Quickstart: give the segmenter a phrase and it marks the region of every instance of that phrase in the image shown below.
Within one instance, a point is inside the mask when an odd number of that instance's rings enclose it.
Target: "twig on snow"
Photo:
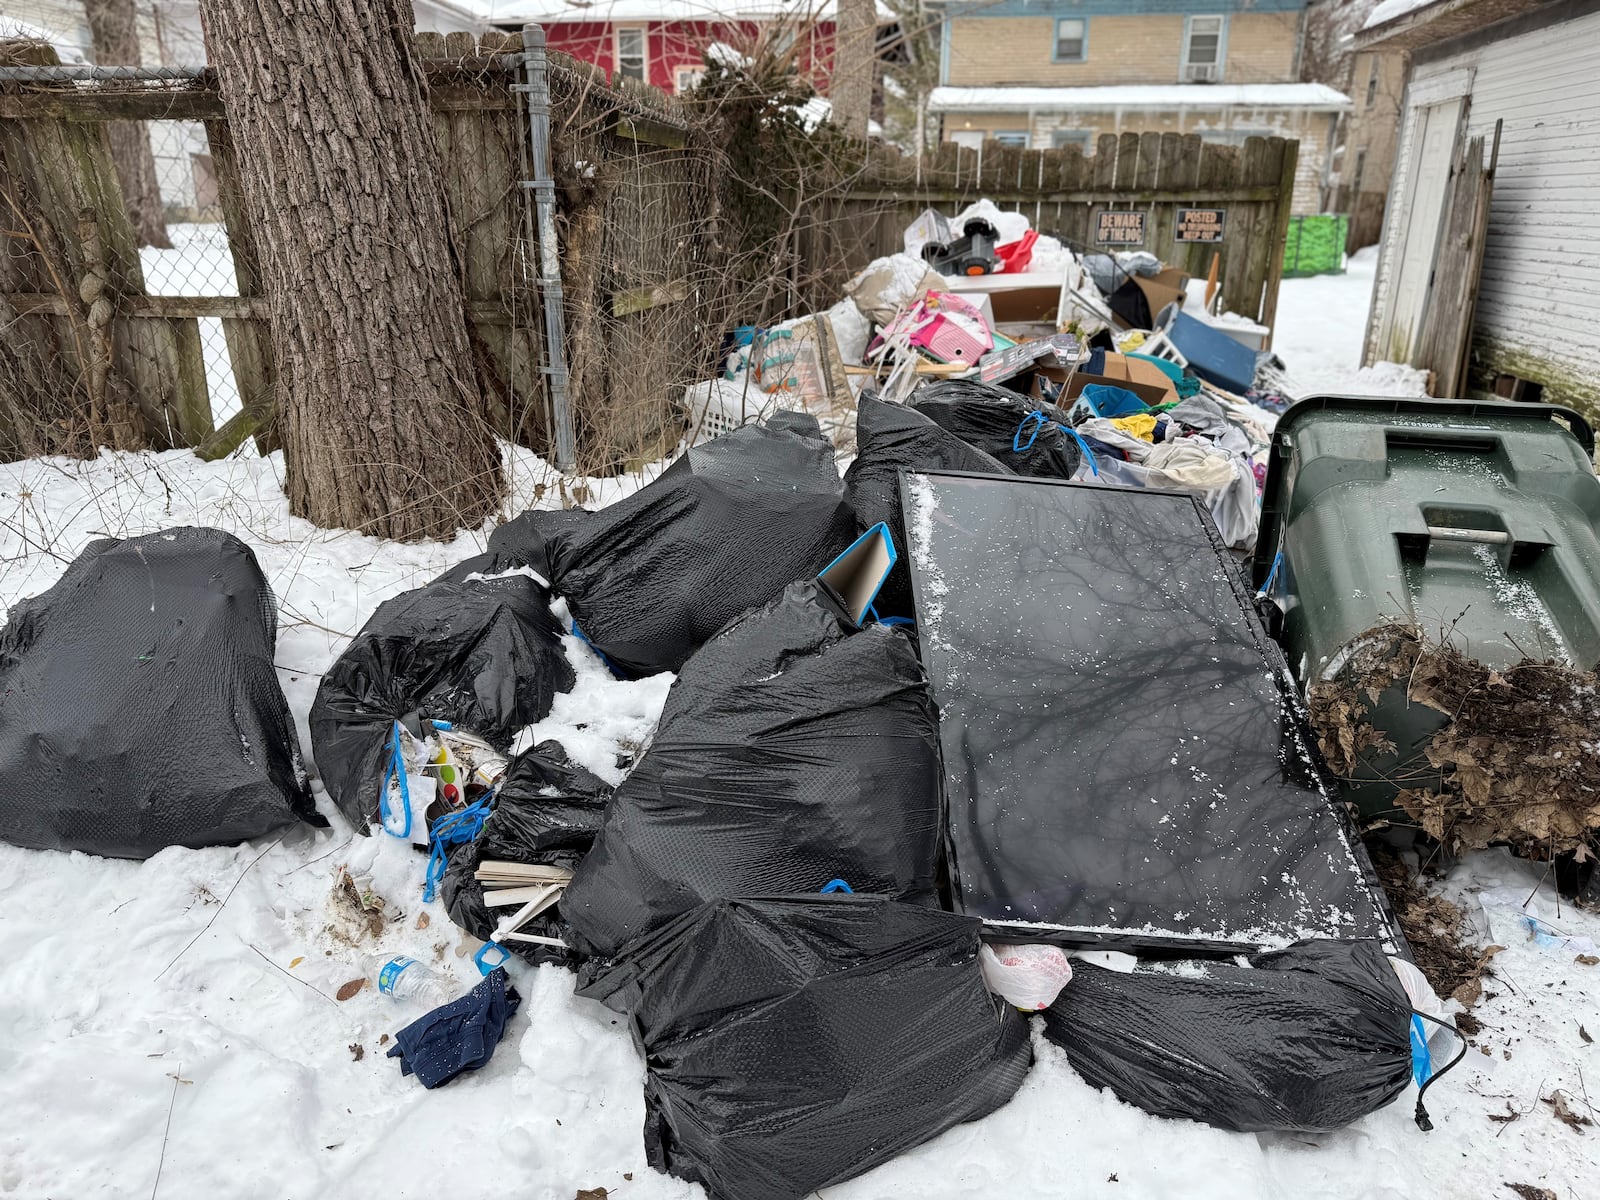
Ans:
[[[151,1200],[155,1200],[164,1164],[165,1152],[167,1147],[173,1110],[178,1087],[182,1074],[182,1063],[173,1074],[173,1085],[164,1130],[158,1169],[152,1189]]]
[[[240,874],[228,891],[212,916],[201,930],[196,933],[152,981],[157,982],[210,928],[225,907],[234,892],[247,874],[262,858],[282,841],[281,835],[254,857]]]
[[[288,978],[308,988],[324,998],[331,1004],[337,1005],[335,998],[322,991],[306,980],[298,978],[275,962],[252,944],[246,943],[249,947],[253,951],[266,962]]]

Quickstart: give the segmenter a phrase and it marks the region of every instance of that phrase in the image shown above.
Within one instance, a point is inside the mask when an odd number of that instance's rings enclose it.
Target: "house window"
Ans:
[[[704,75],[704,69],[693,67],[678,67],[675,73],[675,89],[678,94],[683,94],[698,86]]]
[[[1063,18],[1056,21],[1053,62],[1082,62],[1086,60],[1087,29],[1087,20],[1080,18]]]
[[[1379,61],[1375,56],[1370,63],[1369,75],[1366,92],[1365,107],[1371,109],[1375,103],[1379,78]]]
[[[1367,151],[1364,147],[1356,153],[1351,189],[1352,194],[1360,194],[1367,155]]]
[[[616,30],[616,75],[642,81],[646,80],[646,31],[642,28],[623,28]]]
[[[1219,16],[1191,16],[1186,19],[1182,77],[1185,82],[1213,82],[1222,79],[1225,53],[1226,17]]]
[[[1087,154],[1090,150],[1092,144],[1093,136],[1091,132],[1086,130],[1073,130],[1057,129],[1051,133],[1051,144],[1053,148],[1076,147]]]
[[[991,138],[1002,145],[1010,147],[1027,148],[1029,143],[1029,133],[1024,130],[993,131]]]
[[[780,58],[788,56],[794,50],[797,40],[797,31],[795,25],[789,21],[785,20],[777,23],[771,35],[771,43],[773,54]]]

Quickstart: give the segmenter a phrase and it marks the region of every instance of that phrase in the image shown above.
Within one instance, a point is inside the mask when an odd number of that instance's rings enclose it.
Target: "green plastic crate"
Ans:
[[[1283,274],[1285,278],[1344,273],[1345,251],[1349,218],[1341,213],[1290,217],[1285,250]]]

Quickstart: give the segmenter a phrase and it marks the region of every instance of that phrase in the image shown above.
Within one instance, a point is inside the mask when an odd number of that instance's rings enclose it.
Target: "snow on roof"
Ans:
[[[1390,22],[1435,2],[1435,0],[1381,0],[1369,13],[1363,29],[1370,29]]]
[[[622,22],[662,21],[759,20],[787,17],[803,20],[833,20],[836,15],[836,0],[455,0],[458,4],[473,9],[493,24],[550,23],[581,21]],[[877,6],[879,21],[894,21],[894,13],[880,2]]]
[[[1314,83],[1284,84],[1205,84],[1127,85],[1088,87],[937,87],[930,93],[930,112],[1062,110],[1103,111],[1121,108],[1160,110],[1179,108],[1302,108],[1320,110],[1341,110],[1350,107],[1350,99],[1330,86]]]

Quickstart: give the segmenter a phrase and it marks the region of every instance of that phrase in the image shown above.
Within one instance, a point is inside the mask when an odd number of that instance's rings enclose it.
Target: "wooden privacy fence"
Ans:
[[[1227,308],[1271,326],[1274,316],[1299,143],[1279,138],[1250,137],[1239,147],[1206,143],[1195,133],[1102,135],[1092,156],[1072,147],[1040,151],[1006,147],[990,141],[980,150],[947,143],[923,162],[875,146],[846,186],[822,193],[797,235],[799,259],[812,267],[820,293],[807,298],[818,304],[851,273],[874,258],[903,248],[903,231],[922,210],[933,206],[948,215],[982,197],[1027,216],[1037,231],[1057,237],[1076,253],[1144,250],[1192,275],[1204,276],[1218,252],[1223,301]],[[1224,213],[1220,242],[1180,242],[1177,216],[1180,209],[1221,209]],[[1107,212],[1143,213],[1143,238],[1129,244],[1099,244],[1095,238],[1100,214]]]

